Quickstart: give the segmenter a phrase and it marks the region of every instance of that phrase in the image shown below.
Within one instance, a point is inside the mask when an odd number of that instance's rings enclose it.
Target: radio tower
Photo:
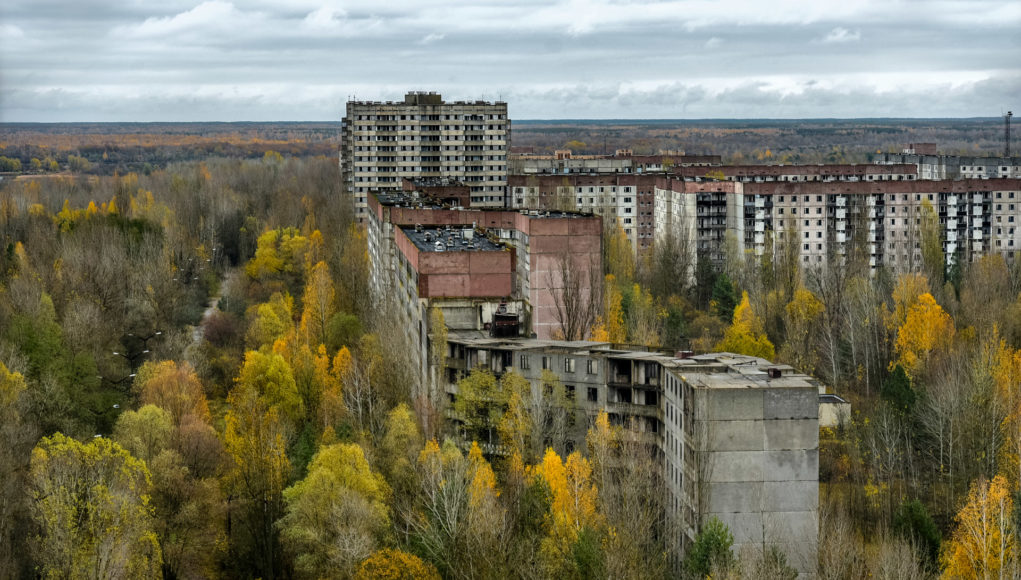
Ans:
[[[1004,117],[1005,121],[1005,151],[1004,156],[1008,158],[1011,156],[1010,143],[1010,124],[1012,116],[1012,112],[1008,111]]]

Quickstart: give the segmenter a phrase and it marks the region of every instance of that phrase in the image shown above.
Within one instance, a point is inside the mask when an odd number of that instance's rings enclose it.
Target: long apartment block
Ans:
[[[487,338],[469,333],[450,333],[443,370],[435,374],[446,377],[446,389],[451,401],[457,399],[457,380],[479,366],[499,377],[512,370],[531,382],[533,397],[557,395],[569,411],[564,452],[585,447],[585,433],[600,412],[606,412],[612,424],[636,430],[641,441],[656,449],[666,490],[671,552],[679,555],[696,536],[699,522],[715,515],[733,532],[736,550],[777,545],[800,571],[808,573],[814,569],[817,542],[819,410],[821,406],[820,383],[788,366],[753,357],[723,353],[693,356],[617,349],[609,343]],[[564,393],[547,393],[541,379],[546,372],[554,373]],[[489,446],[490,453],[501,454],[499,441]]]
[[[776,242],[796,236],[802,264],[821,265],[831,256],[846,255],[852,243],[867,243],[870,265],[906,272],[921,267],[922,206],[928,202],[937,214],[947,264],[955,260],[969,261],[991,253],[999,253],[1012,262],[1021,248],[1021,178],[937,180],[918,180],[911,166],[791,166],[780,171],[746,167],[719,168],[726,179],[695,177],[704,169],[680,170],[673,175],[512,175],[509,179],[509,200],[513,208],[550,208],[591,212],[621,226],[637,252],[649,248],[654,240],[671,233],[696,245],[698,258],[720,264],[728,238],[732,238],[738,249],[762,254]]]
[[[364,221],[369,191],[400,188],[403,179],[447,178],[469,185],[473,207],[503,207],[507,181],[507,154],[511,128],[506,102],[468,101],[445,102],[437,93],[412,92],[406,95],[404,101],[348,101],[343,121],[340,166],[346,191],[354,197],[357,216]]]

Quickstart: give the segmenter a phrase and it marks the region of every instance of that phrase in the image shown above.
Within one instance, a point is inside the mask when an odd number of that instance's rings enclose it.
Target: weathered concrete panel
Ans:
[[[712,435],[712,449],[716,451],[763,451],[766,434],[764,430],[764,421],[758,420],[747,420],[745,421],[712,421],[709,428]]]
[[[763,533],[768,541],[784,542],[795,541],[817,537],[818,523],[817,512],[811,511],[794,511],[792,512],[771,512],[762,514]]]
[[[763,535],[762,528],[762,515],[758,513],[712,513],[723,523],[727,525],[734,538],[735,547],[739,544],[754,543],[758,544],[762,542]]]
[[[744,482],[742,483],[717,483],[711,484],[709,502],[709,510],[713,512],[725,513],[746,512],[754,512],[759,510],[762,498],[762,482]]]
[[[818,481],[818,450],[805,450],[788,450],[766,451],[762,452],[761,472],[763,481],[783,482],[788,481]]]
[[[761,499],[761,510],[765,512],[811,511],[817,510],[819,505],[818,492],[818,483],[814,481],[786,481],[782,482],[763,482],[760,495]]]
[[[744,389],[708,389],[706,393],[708,405],[709,418],[729,420],[755,420],[763,418],[764,404],[762,390]]]
[[[763,469],[764,451],[732,451],[730,452],[717,452],[711,454],[712,467],[709,479],[712,482],[754,482],[763,480]]]
[[[765,449],[770,450],[795,449],[813,449],[818,448],[819,425],[816,419],[779,419],[775,420],[764,421],[765,443]]]
[[[763,410],[765,419],[818,419],[818,391],[813,388],[772,388],[764,390]]]

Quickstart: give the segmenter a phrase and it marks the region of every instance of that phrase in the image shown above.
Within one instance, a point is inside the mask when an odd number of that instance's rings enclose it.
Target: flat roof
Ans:
[[[660,364],[668,371],[680,376],[691,385],[714,389],[781,388],[818,388],[820,384],[818,380],[785,364],[775,364],[763,358],[725,352],[710,353],[681,358],[653,351],[627,351],[614,349],[610,342],[563,341],[522,338],[490,338],[475,332],[465,332],[451,331],[447,341],[477,348],[595,357],[608,359],[653,362]],[[779,371],[779,376],[770,378],[770,370]]]
[[[504,244],[491,242],[485,235],[475,231],[471,228],[457,227],[445,228],[439,227],[400,226],[405,234],[416,246],[421,252],[470,252],[501,251],[505,249]],[[470,238],[464,235],[465,230],[473,231]]]

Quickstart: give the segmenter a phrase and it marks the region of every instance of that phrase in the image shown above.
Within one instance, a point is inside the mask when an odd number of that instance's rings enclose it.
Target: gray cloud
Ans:
[[[514,118],[988,116],[1018,105],[1021,3],[986,0],[936,0],[923,2],[786,0],[779,5],[758,0],[490,0],[469,5],[459,0],[248,0],[77,0],[38,0],[0,5],[0,121],[137,120],[339,120],[346,98],[395,99],[410,89],[441,91],[450,98],[508,99]]]

